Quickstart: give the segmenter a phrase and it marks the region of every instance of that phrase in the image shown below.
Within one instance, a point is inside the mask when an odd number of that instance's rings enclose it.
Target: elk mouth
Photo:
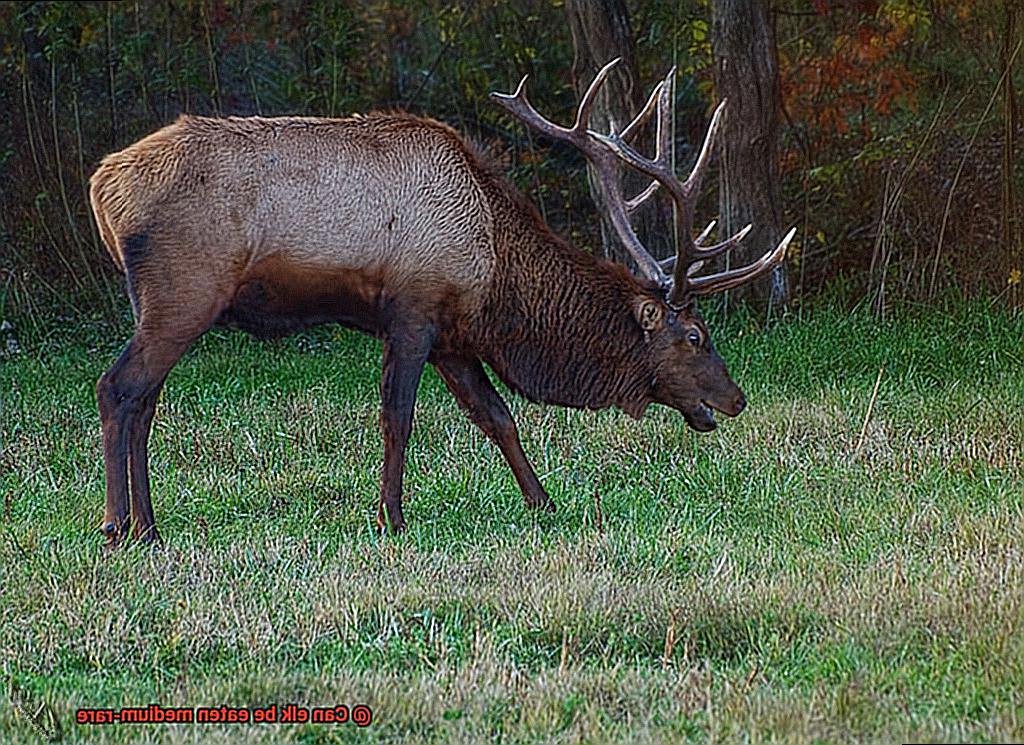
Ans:
[[[687,412],[683,412],[684,418],[689,426],[693,429],[700,432],[706,432],[714,430],[717,425],[712,410],[704,401],[700,401],[695,408]]]

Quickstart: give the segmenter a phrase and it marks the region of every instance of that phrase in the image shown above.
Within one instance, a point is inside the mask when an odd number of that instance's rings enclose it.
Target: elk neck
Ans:
[[[615,406],[638,419],[649,404],[654,371],[642,331],[633,316],[633,303],[638,296],[649,291],[623,266],[595,258],[552,233],[534,207],[507,188],[490,197],[496,213],[495,247],[497,264],[488,298],[474,333],[477,352],[509,387],[534,401],[565,406],[597,409]]]

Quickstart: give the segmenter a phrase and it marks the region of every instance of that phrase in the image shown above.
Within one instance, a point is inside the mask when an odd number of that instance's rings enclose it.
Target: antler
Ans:
[[[748,225],[730,238],[714,245],[702,245],[714,225],[714,221],[695,239],[691,236],[694,210],[726,101],[722,101],[716,109],[698,157],[688,178],[682,182],[672,170],[671,112],[672,90],[675,68],[656,86],[641,111],[621,133],[600,134],[588,128],[589,118],[598,90],[613,67],[620,61],[617,57],[603,67],[582,97],[574,124],[571,128],[561,127],[542,117],[526,99],[524,76],[514,94],[491,93],[491,98],[527,125],[554,139],[573,143],[595,167],[605,208],[619,237],[644,275],[664,289],[669,303],[677,307],[687,304],[692,296],[722,291],[753,280],[780,264],[796,229],[791,229],[777,247],[750,265],[702,277],[692,277],[705,261],[731,249],[745,237],[752,226]],[[676,203],[680,217],[677,230],[677,257],[659,262],[654,259],[636,235],[627,216],[654,193],[660,185],[664,186]],[[627,143],[650,117],[656,107],[658,113],[655,157],[649,160]],[[652,178],[651,184],[635,197],[627,200],[622,195],[617,166],[621,161]]]
[[[620,61],[618,57],[603,67],[582,97],[573,127],[565,128],[553,123],[539,114],[526,97],[525,86],[528,76],[523,77],[513,95],[491,92],[490,97],[526,125],[553,139],[570,143],[580,150],[596,169],[606,209],[617,233],[644,276],[667,289],[671,281],[637,237],[629,221],[628,212],[636,208],[657,189],[656,182],[628,203],[624,201],[618,181],[618,160],[610,150],[596,142],[589,134],[589,118],[598,91],[612,68]],[[623,140],[637,132],[653,110],[654,94],[640,113],[623,131]]]

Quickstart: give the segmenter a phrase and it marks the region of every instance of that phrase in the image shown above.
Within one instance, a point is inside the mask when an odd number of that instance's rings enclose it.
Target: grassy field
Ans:
[[[461,414],[432,370],[422,381],[407,471],[407,535],[381,539],[373,527],[382,447],[377,430],[380,345],[336,328],[264,345],[233,333],[210,333],[174,370],[160,402],[151,448],[155,511],[167,546],[158,552],[132,547],[110,556],[102,550],[103,477],[94,385],[125,339],[100,342],[96,333],[23,342],[25,353],[0,360],[0,489],[4,499],[0,557],[0,658],[19,701],[50,705],[71,742],[349,742],[559,742],[1023,740],[1024,717],[1024,319],[993,315],[983,303],[944,315],[911,313],[883,327],[864,315],[822,311],[761,330],[735,319],[715,337],[751,403],[744,415],[698,436],[671,410],[652,409],[641,424],[615,412],[574,412],[511,400],[528,453],[559,508],[553,515],[528,513],[500,454]],[[374,721],[363,729],[352,724],[76,725],[77,708],[151,705],[169,706],[370,705]],[[42,741],[5,697],[0,703],[0,741]]]

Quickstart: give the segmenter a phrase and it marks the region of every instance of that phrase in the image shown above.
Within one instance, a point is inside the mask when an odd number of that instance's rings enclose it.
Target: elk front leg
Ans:
[[[433,324],[425,324],[417,327],[392,330],[384,340],[381,396],[382,400],[381,424],[384,440],[384,460],[380,499],[377,522],[381,531],[401,532],[405,527],[401,503],[406,446],[411,430],[416,392],[422,372],[433,343],[435,332]]]
[[[523,451],[516,426],[506,405],[490,381],[479,360],[454,357],[445,357],[434,362],[435,366],[449,389],[474,423],[498,446],[514,474],[528,507],[552,511],[556,505],[543,488]]]

